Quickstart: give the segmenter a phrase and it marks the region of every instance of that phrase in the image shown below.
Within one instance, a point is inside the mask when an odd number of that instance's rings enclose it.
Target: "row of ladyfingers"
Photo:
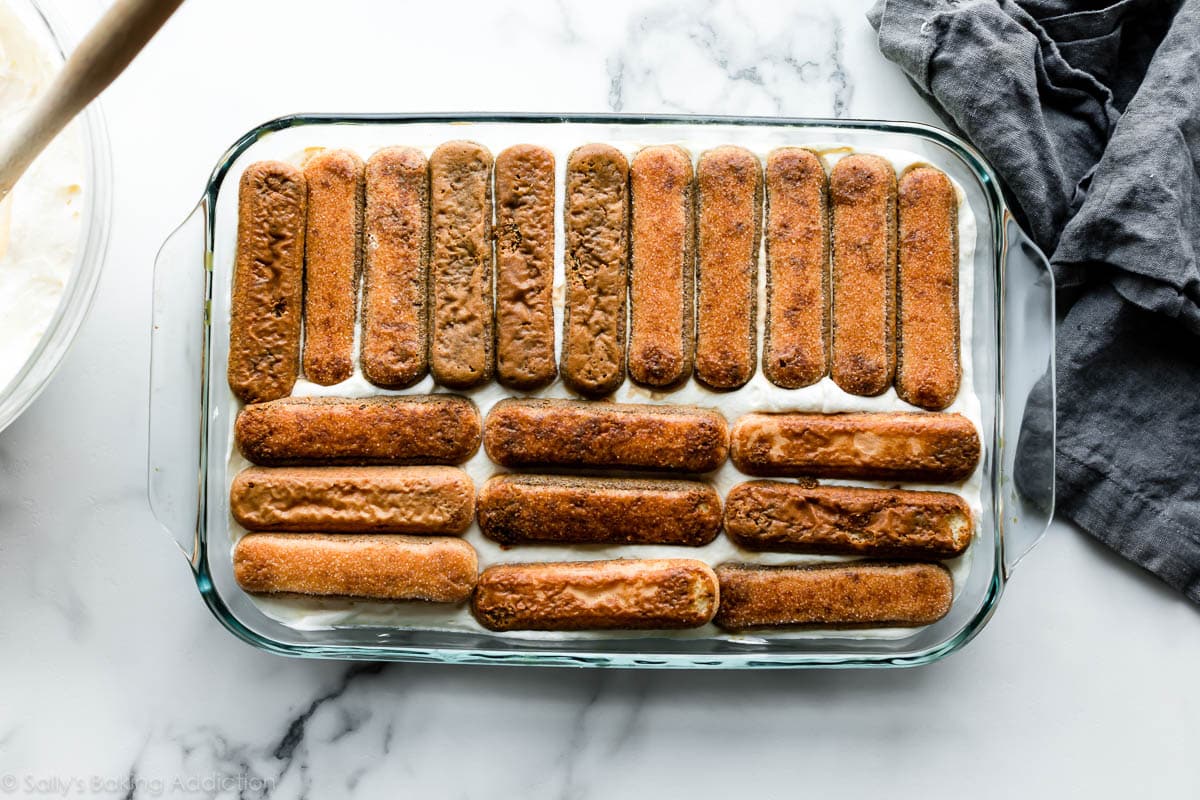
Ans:
[[[711,622],[729,630],[784,626],[915,626],[933,623],[949,612],[954,584],[945,567],[932,563],[858,562],[821,566],[759,566],[724,563],[715,569],[695,559],[622,559],[605,561],[498,564],[478,573],[477,556],[469,544],[459,539],[400,536],[254,533],[240,539],[234,553],[235,577],[248,592],[321,595],[373,599],[460,603],[470,599],[475,619],[489,630],[646,630],[696,628]]]
[[[729,492],[723,512],[720,495],[708,484],[693,481],[538,475],[498,475],[485,482],[476,498],[473,483],[463,470],[445,466],[383,467],[253,467],[238,474],[231,485],[230,511],[237,522],[250,531],[269,532],[384,533],[428,535],[462,534],[476,518],[484,535],[506,546],[532,543],[703,546],[713,541],[722,527],[734,543],[748,550],[937,559],[956,557],[965,551],[973,535],[972,514],[962,498],[950,493],[756,481],[739,484]]]
[[[508,399],[494,405],[483,424],[473,402],[454,395],[419,396],[356,398],[288,398],[245,406],[235,422],[235,440],[242,455],[261,466],[407,464],[461,464],[471,457],[482,442],[491,460],[506,467],[611,468],[703,473],[718,469],[729,456],[738,468],[749,475],[935,482],[958,482],[975,470],[982,452],[975,426],[962,415],[899,412],[826,414],[820,413],[747,414],[730,429],[721,413],[697,407],[608,403],[562,400]]]
[[[819,155],[797,146],[774,150],[763,167],[751,152],[730,145],[703,152],[694,169],[690,153],[676,146],[647,146],[630,161],[611,145],[587,144],[569,154],[565,190],[565,290],[561,361],[562,380],[574,391],[594,398],[612,393],[629,375],[638,383],[665,390],[692,376],[715,389],[736,389],[757,371],[758,258],[765,193],[766,301],[762,367],[767,379],[787,389],[810,385],[828,374],[850,394],[878,395],[894,383],[905,401],[934,411],[950,405],[959,389],[957,197],[949,178],[929,166],[909,169],[898,180],[890,161],[864,153],[842,157],[828,174]],[[301,170],[283,162],[254,163],[242,173],[230,333],[229,384],[244,403],[288,396],[302,366],[307,379],[327,386],[351,377],[361,271],[361,371],[374,384],[391,389],[409,387],[429,372],[444,387],[466,389],[495,378],[512,389],[531,390],[550,384],[557,376],[553,306],[555,169],[552,153],[534,145],[512,146],[494,159],[482,145],[462,141],[443,144],[428,159],[414,148],[384,148],[364,163],[348,150],[323,151]]]

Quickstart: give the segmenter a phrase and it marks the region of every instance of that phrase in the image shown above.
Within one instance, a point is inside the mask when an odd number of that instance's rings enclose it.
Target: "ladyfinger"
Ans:
[[[830,201],[832,216],[832,378],[847,393],[864,396],[874,396],[884,393],[893,381],[895,359],[896,191],[895,173],[891,163],[878,156],[854,153],[838,161],[830,175]]]
[[[303,372],[308,380],[321,385],[331,385],[348,379],[353,372],[354,339],[357,316],[358,284],[362,261],[361,235],[364,194],[364,164],[356,154],[347,150],[330,150],[318,154],[307,163],[304,170],[308,191],[305,264]]]
[[[981,443],[973,423],[959,414],[899,413],[816,413],[746,414],[735,423],[731,437],[731,458],[743,473],[759,476],[793,476],[926,482],[959,482],[972,475],[981,457]]]
[[[506,149],[497,156],[495,164],[496,242],[496,367],[498,382],[510,388],[526,391],[544,387],[553,381],[557,373],[555,350],[553,299],[555,229],[554,210],[555,188],[555,158],[547,148],[521,143]]]
[[[236,397],[246,403],[276,399],[290,394],[299,374],[307,189],[302,171],[291,165],[277,160],[253,163],[243,172],[239,186],[237,243],[231,300],[227,382]]]
[[[724,520],[726,535],[736,544],[748,550],[937,559],[952,558],[962,554],[971,542],[973,527],[971,510],[960,496],[944,492],[913,491],[837,486],[812,486],[771,481],[752,481],[735,486],[727,496]]]
[[[230,507],[234,520],[249,530],[348,533],[462,534],[471,524],[474,508],[474,485],[463,470],[447,466],[369,467],[255,467],[242,471],[231,482]]]
[[[566,274],[561,375],[567,387],[581,394],[594,397],[610,394],[624,382],[628,259],[628,163],[624,155],[607,144],[588,144],[574,150],[569,156],[566,171],[565,225],[566,229],[565,270]]]
[[[421,151],[410,147],[388,147],[373,153],[366,166],[361,353],[360,359],[363,375],[374,385],[392,389],[407,388],[422,379],[428,370],[428,319],[427,284],[429,257],[429,179],[427,159]]]
[[[511,564],[490,567],[481,574],[472,602],[472,612],[483,627],[497,631],[522,630],[677,629],[698,627],[711,621],[719,600],[718,582],[711,568],[703,562],[689,559],[634,560],[622,559],[605,561]]]
[[[720,605],[714,621],[720,627],[733,631],[764,627],[797,626],[869,627],[922,626],[936,622],[949,612],[953,596],[953,582],[949,571],[937,563],[878,563],[861,561],[818,566],[774,566],[764,567],[736,564],[722,564],[715,569],[720,582]]]
[[[950,405],[958,393],[961,373],[959,348],[958,263],[958,202],[955,188],[945,174],[931,167],[918,167],[904,173],[899,183],[898,224],[899,229],[897,351],[896,391],[900,398],[914,405],[931,410],[941,410]]]
[[[241,538],[234,547],[234,578],[245,592],[260,594],[280,593],[385,600],[418,600],[443,603],[461,603],[469,598],[476,583],[478,568],[476,553],[469,543],[457,538],[381,535],[377,534],[335,535],[308,533],[251,533]]]
[[[585,544],[654,544],[696,546],[706,545],[716,537],[721,523],[721,502],[716,490],[707,484],[690,481],[519,475],[498,475],[485,483],[478,494],[477,517],[484,535],[505,545],[535,542]]]
[[[629,373],[634,381],[652,387],[667,388],[685,381],[691,374],[694,343],[694,254],[693,171],[690,153],[677,146],[649,146],[636,154],[630,167],[630,185],[632,221],[630,292],[631,298],[629,355]]]
[[[698,379],[711,388],[725,390],[735,389],[747,383],[755,373],[757,361],[757,274],[761,229],[762,173],[758,158],[742,147],[722,146],[701,154],[697,169],[698,215],[698,316],[696,340],[695,371]]]
[[[244,407],[235,421],[235,439],[240,452],[252,463],[264,466],[407,464],[460,464],[477,452],[481,437],[481,423],[477,407],[467,399],[451,395],[428,395],[361,398],[289,398]]]
[[[439,384],[451,388],[469,388],[490,381],[493,370],[493,331],[491,201],[492,156],[487,149],[475,142],[453,141],[439,146],[430,157],[432,246],[430,268],[431,336],[430,364],[433,377]]]
[[[810,150],[796,147],[783,147],[769,153],[766,169],[766,314],[762,368],[769,381],[783,388],[797,388],[817,383],[828,371],[830,345],[829,326],[829,241],[828,180],[821,159]]]
[[[581,402],[565,400],[509,399],[497,403],[486,416],[484,446],[491,460],[505,466],[623,467],[698,473],[716,470],[726,459],[729,427],[720,413],[695,407]]]

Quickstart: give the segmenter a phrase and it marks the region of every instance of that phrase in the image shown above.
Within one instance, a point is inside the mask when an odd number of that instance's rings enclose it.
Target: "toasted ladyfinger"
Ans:
[[[566,277],[561,368],[564,382],[573,391],[595,398],[612,393],[624,382],[626,367],[626,330],[628,262],[628,162],[621,152],[606,144],[588,144],[575,149],[569,156],[566,170],[565,229],[565,269]]]
[[[844,390],[854,395],[873,396],[884,393],[892,384],[895,366],[896,182],[894,169],[887,159],[867,154],[853,154],[839,160],[830,174],[830,203],[832,218],[832,379]]]
[[[298,168],[280,161],[261,161],[248,166],[240,179],[238,201],[238,229],[231,301],[227,379],[234,396],[246,403],[272,400],[290,394],[299,375],[300,358],[307,189],[303,174]]]
[[[697,321],[695,374],[702,383],[714,389],[731,390],[742,386],[754,376],[757,364],[757,276],[762,214],[762,171],[758,158],[742,147],[724,146],[702,153],[697,167],[698,229]]]
[[[691,375],[694,343],[694,258],[693,171],[690,153],[677,146],[663,145],[644,148],[634,157],[630,170],[630,189],[632,209],[632,235],[630,285],[630,332],[628,366],[631,378],[641,384],[658,388],[668,388],[679,384]]]
[[[958,201],[955,188],[945,174],[931,167],[921,166],[904,172],[899,183],[898,208],[899,247],[897,293],[897,369],[895,382],[897,393],[906,402],[930,410],[941,410],[950,405],[958,394],[961,375],[960,353],[958,233],[957,229]]]

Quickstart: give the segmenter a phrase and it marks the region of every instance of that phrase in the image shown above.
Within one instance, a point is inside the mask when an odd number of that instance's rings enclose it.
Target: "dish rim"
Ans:
[[[283,642],[264,636],[246,626],[226,605],[211,579],[208,563],[206,517],[208,494],[209,379],[212,324],[205,316],[201,389],[200,504],[191,563],[198,589],[209,609],[233,635],[262,650],[291,657],[477,664],[735,669],[752,668],[826,668],[905,667],[932,663],[962,648],[983,629],[997,606],[1008,578],[1004,557],[1004,527],[1000,520],[1002,499],[998,484],[994,489],[989,510],[996,525],[992,570],[980,607],[956,633],[929,647],[902,655],[862,652],[838,654],[739,653],[642,655],[625,652],[587,652],[547,649],[537,651],[469,646],[463,649],[390,645],[327,645]],[[198,209],[204,209],[205,279],[206,299],[211,301],[216,202],[225,180],[237,159],[264,135],[299,126],[341,124],[548,123],[649,125],[662,124],[793,127],[855,130],[919,136],[944,147],[963,161],[978,179],[986,202],[994,256],[993,277],[997,308],[994,336],[998,344],[997,373],[997,406],[992,421],[992,442],[998,441],[1004,395],[1003,337],[1004,275],[1003,265],[1010,245],[1005,236],[1010,215],[991,167],[971,145],[951,133],[923,123],[880,120],[668,114],[658,115],[611,113],[572,114],[464,112],[372,114],[305,113],[280,116],[256,126],[238,138],[221,156],[210,175]],[[1001,466],[997,462],[987,479],[999,483]]]

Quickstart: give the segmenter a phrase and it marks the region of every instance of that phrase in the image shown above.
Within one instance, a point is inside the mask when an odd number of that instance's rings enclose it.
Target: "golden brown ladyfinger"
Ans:
[[[690,481],[531,475],[499,475],[486,482],[480,489],[477,506],[477,518],[484,535],[503,544],[545,543],[706,545],[716,537],[721,523],[721,502],[716,490],[707,484]]]
[[[934,168],[925,166],[908,170],[901,177],[898,194],[897,370],[895,384],[900,398],[914,405],[931,410],[941,410],[950,405],[958,393],[961,373],[959,343],[960,333],[958,297],[958,201],[955,189],[947,176]]]
[[[963,498],[946,492],[914,491],[838,486],[813,486],[773,481],[754,481],[736,485],[727,496],[724,520],[725,533],[733,542],[747,550],[936,559],[952,558],[962,554],[971,542],[973,531],[972,513]]]
[[[471,524],[474,508],[474,485],[462,469],[446,466],[362,466],[354,467],[255,467],[242,471],[232,481],[229,506],[234,519],[247,530],[346,533],[462,534]]]
[[[305,263],[303,372],[307,380],[322,385],[332,385],[348,379],[353,373],[354,339],[357,316],[358,284],[362,261],[361,235],[364,192],[364,166],[360,157],[348,150],[326,150],[309,160],[304,170],[308,193]]]
[[[388,147],[373,153],[366,166],[361,354],[360,359],[363,375],[374,385],[394,389],[407,388],[422,379],[428,370],[428,318],[427,285],[429,254],[429,180],[427,159],[421,151],[411,147]]]
[[[698,261],[698,286],[695,373],[698,379],[711,388],[726,390],[741,387],[753,377],[757,363],[757,272],[761,230],[762,172],[758,158],[742,147],[722,146],[701,154],[697,169]]]
[[[241,538],[234,548],[234,577],[245,592],[262,594],[278,593],[388,600],[417,600],[445,603],[461,603],[469,598],[476,582],[478,569],[476,552],[466,541],[451,537],[428,537],[375,534],[334,535],[311,533],[251,533]]]
[[[495,166],[496,242],[496,370],[499,383],[511,388],[526,391],[549,385],[556,376],[554,317],[552,300],[554,273],[555,226],[554,213],[555,191],[555,158],[547,148],[521,143],[508,148],[497,156]]]
[[[474,142],[454,141],[440,145],[430,157],[432,246],[430,268],[431,340],[430,368],[438,384],[452,388],[470,388],[486,382],[492,377],[494,348],[492,283],[491,184],[492,157],[487,149]]]
[[[426,395],[361,398],[289,398],[244,407],[235,421],[235,439],[240,452],[252,463],[264,466],[410,464],[460,464],[477,452],[481,436],[480,412],[470,400],[452,395]]]
[[[731,437],[731,458],[740,471],[755,476],[806,476],[829,478],[933,482],[958,482],[972,475],[981,457],[981,441],[972,422],[959,414],[897,413],[810,413],[748,414],[736,421]]]
[[[565,268],[566,278],[561,369],[564,383],[575,392],[592,397],[610,394],[624,382],[625,373],[628,255],[628,163],[624,155],[607,144],[588,144],[575,149],[569,156],[566,171],[565,223],[566,231]]]
[[[783,147],[770,152],[766,168],[766,318],[763,349],[763,372],[772,383],[785,388],[797,388],[813,384],[827,374],[830,348],[829,323],[829,241],[828,180],[821,159],[812,151],[796,147]]]
[[[598,403],[582,401],[530,399],[507,399],[496,404],[489,412],[485,423],[484,446],[491,460],[508,467],[534,466],[621,467],[698,473],[716,470],[726,459],[729,427],[721,414],[712,410],[686,406]]]
[[[869,396],[881,395],[892,383],[895,365],[896,181],[892,164],[879,156],[854,153],[839,160],[830,174],[830,201],[832,220],[832,378],[840,387],[851,394]]]
[[[630,187],[632,222],[630,289],[630,331],[628,367],[631,378],[641,384],[659,388],[671,387],[687,379],[691,375],[694,344],[694,263],[693,168],[690,154],[678,146],[662,145],[644,148],[636,154],[630,168]]]
[[[756,566],[724,563],[715,569],[720,582],[720,605],[714,621],[718,626],[734,631],[763,627],[796,626],[868,627],[921,626],[936,622],[949,612],[953,596],[953,583],[949,570],[937,563],[881,563],[861,561],[818,566]]]
[[[298,168],[278,160],[252,163],[243,173],[239,183],[237,244],[231,300],[227,381],[237,399],[247,403],[276,399],[290,394],[299,374],[307,191],[303,174]]]
[[[622,559],[606,561],[510,564],[489,567],[480,576],[471,606],[476,619],[486,628],[497,631],[520,630],[674,629],[700,627],[710,621],[718,604],[718,582],[710,566],[691,558],[647,560]]]

